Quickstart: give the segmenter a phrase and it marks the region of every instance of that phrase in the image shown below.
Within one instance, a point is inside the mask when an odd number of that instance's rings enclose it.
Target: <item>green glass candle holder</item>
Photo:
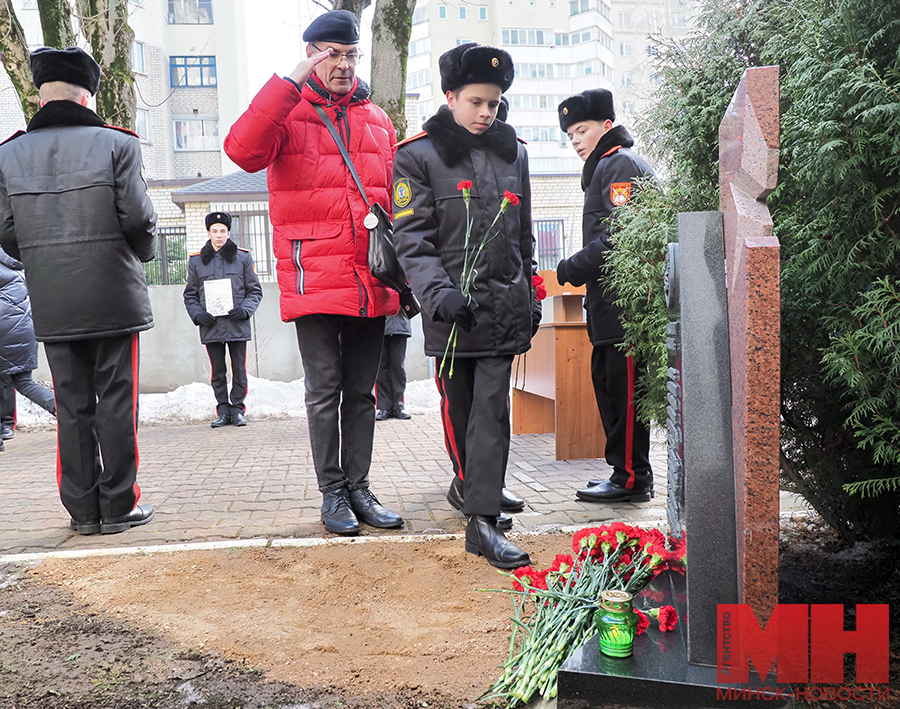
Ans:
[[[632,594],[624,591],[611,590],[601,592],[601,608],[595,612],[594,620],[597,628],[600,649],[603,654],[614,657],[628,657],[632,655],[638,617],[633,611]]]

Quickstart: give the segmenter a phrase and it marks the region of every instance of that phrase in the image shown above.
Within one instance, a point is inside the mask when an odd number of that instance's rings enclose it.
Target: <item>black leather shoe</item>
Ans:
[[[357,535],[360,530],[359,523],[351,508],[348,490],[344,487],[333,491],[324,493],[321,511],[321,520],[325,527],[326,531],[343,535]]]
[[[236,412],[231,415],[230,423],[235,426],[240,427],[246,426],[248,422],[245,416],[241,413]]]
[[[649,502],[654,495],[653,487],[629,489],[615,484],[608,480],[604,480],[597,485],[578,490],[576,496],[578,500],[605,503],[610,502]]]
[[[210,424],[212,428],[217,428],[226,426],[231,423],[231,415],[222,413],[218,415],[216,419]]]
[[[588,487],[595,487],[602,484],[607,481],[601,479],[592,479],[587,482]]]
[[[13,427],[7,425],[3,425],[0,429],[0,440],[8,440],[14,438],[14,431]]]
[[[465,548],[467,552],[482,556],[493,566],[504,569],[513,569],[532,564],[529,555],[507,539],[503,533],[496,525],[495,517],[476,515],[469,518],[466,531]]]
[[[384,421],[390,418],[391,414],[390,410],[383,409],[379,409],[376,411],[375,420],[378,421]]]
[[[349,491],[350,507],[358,519],[373,527],[389,529],[401,527],[404,522],[401,516],[382,506],[368,487]]]
[[[501,510],[509,512],[520,512],[525,509],[525,504],[524,500],[508,490],[505,486],[501,492]]]
[[[463,506],[462,485],[458,476],[454,476],[453,480],[446,496],[449,503],[456,510],[463,512]],[[501,512],[497,518],[497,527],[502,530],[508,530],[512,528],[513,522],[513,518],[509,515]]]
[[[155,515],[155,508],[151,505],[137,505],[131,512],[125,515],[105,518],[102,518],[100,524],[100,534],[106,534],[119,533],[127,530],[133,527],[143,525],[151,521]]]
[[[391,414],[394,418],[401,420],[409,420],[413,417],[407,412],[406,412],[402,404],[401,404],[392,409]]]
[[[100,533],[101,529],[101,522],[99,519],[88,522],[78,522],[73,517],[70,521],[69,529],[80,535],[91,535]]]

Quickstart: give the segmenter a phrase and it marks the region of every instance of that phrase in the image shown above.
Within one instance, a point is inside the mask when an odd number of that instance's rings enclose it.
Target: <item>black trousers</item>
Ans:
[[[0,425],[15,428],[16,422],[16,390],[14,385],[11,380],[7,382],[0,381]]]
[[[652,486],[653,480],[649,455],[650,429],[636,417],[635,404],[635,382],[636,372],[641,365],[626,355],[615,344],[594,346],[591,361],[591,373],[596,398],[607,439],[606,446],[606,460],[613,468],[611,479],[613,483],[629,489],[640,489]]]
[[[0,375],[0,424],[14,428],[16,420],[16,400],[15,395],[16,391],[45,409],[48,413],[55,414],[55,406],[54,395],[52,391],[33,380],[31,371],[25,371],[12,375]]]
[[[512,357],[486,357],[468,358],[456,357],[452,377],[446,367],[442,376],[437,376],[436,381],[441,397],[441,412],[447,450],[455,473],[463,481],[464,511],[466,515],[499,516],[502,490],[509,456],[510,434],[509,392]]]
[[[368,318],[337,315],[315,314],[295,319],[300,353],[305,375],[306,404],[310,442],[319,490],[327,493],[345,486],[350,490],[368,488],[375,424],[375,397],[373,393],[384,335],[384,317]]]
[[[405,364],[408,337],[404,335],[386,335],[384,338],[380,364],[376,382],[376,389],[377,409],[391,411],[403,402],[407,379]]]
[[[100,518],[127,514],[135,507],[141,492],[136,482],[139,455],[137,447],[139,366],[139,335],[135,333],[116,337],[44,344],[53,379],[58,419],[58,454],[57,475],[61,501],[72,517],[79,522],[91,522]]]
[[[208,343],[206,346],[211,366],[211,383],[217,402],[217,414],[244,413],[246,409],[244,403],[248,386],[248,380],[246,370],[246,359],[247,341],[232,341],[228,342]],[[226,362],[226,344],[231,358],[232,386],[229,398]]]

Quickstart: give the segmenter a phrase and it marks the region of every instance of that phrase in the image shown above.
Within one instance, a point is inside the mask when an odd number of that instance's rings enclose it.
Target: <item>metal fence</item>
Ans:
[[[560,219],[552,220],[534,220],[533,225],[537,243],[537,257],[539,270],[555,270],[564,253],[564,220]]]
[[[176,285],[186,283],[188,255],[186,245],[186,227],[159,227],[158,231],[157,250],[156,257],[153,261],[143,264],[149,285]]]
[[[248,249],[252,254],[259,279],[263,282],[272,282],[276,280],[275,265],[275,260],[273,255],[269,216],[265,210],[232,213],[232,223],[231,238],[242,248]]]

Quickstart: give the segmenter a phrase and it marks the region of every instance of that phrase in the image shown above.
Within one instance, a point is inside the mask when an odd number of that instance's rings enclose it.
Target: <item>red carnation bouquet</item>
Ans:
[[[503,674],[483,697],[508,701],[509,708],[527,703],[539,692],[545,700],[556,696],[558,670],[563,661],[595,632],[593,620],[603,590],[623,590],[637,596],[663,569],[684,567],[685,555],[683,540],[668,539],[659,529],[646,529],[617,522],[607,525],[580,530],[573,537],[573,554],[558,554],[548,569],[536,571],[529,566],[501,573],[512,578],[513,590],[498,590],[512,595],[514,612],[508,660],[503,666]],[[658,619],[661,631],[671,630],[677,622],[677,615],[671,605],[639,614],[639,628],[642,633],[649,624],[648,615]]]
[[[488,242],[492,240],[500,232],[493,229],[509,205],[519,205],[519,197],[510,191],[505,191],[497,214],[477,245],[471,235],[473,221],[470,212],[470,204],[472,180],[465,180],[458,183],[457,189],[462,192],[466,209],[466,220],[464,264],[461,273],[460,289],[467,302],[471,302],[470,291],[478,271],[475,267],[479,256]],[[439,370],[438,375],[441,376],[449,353],[450,357],[449,377],[453,375],[453,367],[459,327],[455,322],[451,330]]]

